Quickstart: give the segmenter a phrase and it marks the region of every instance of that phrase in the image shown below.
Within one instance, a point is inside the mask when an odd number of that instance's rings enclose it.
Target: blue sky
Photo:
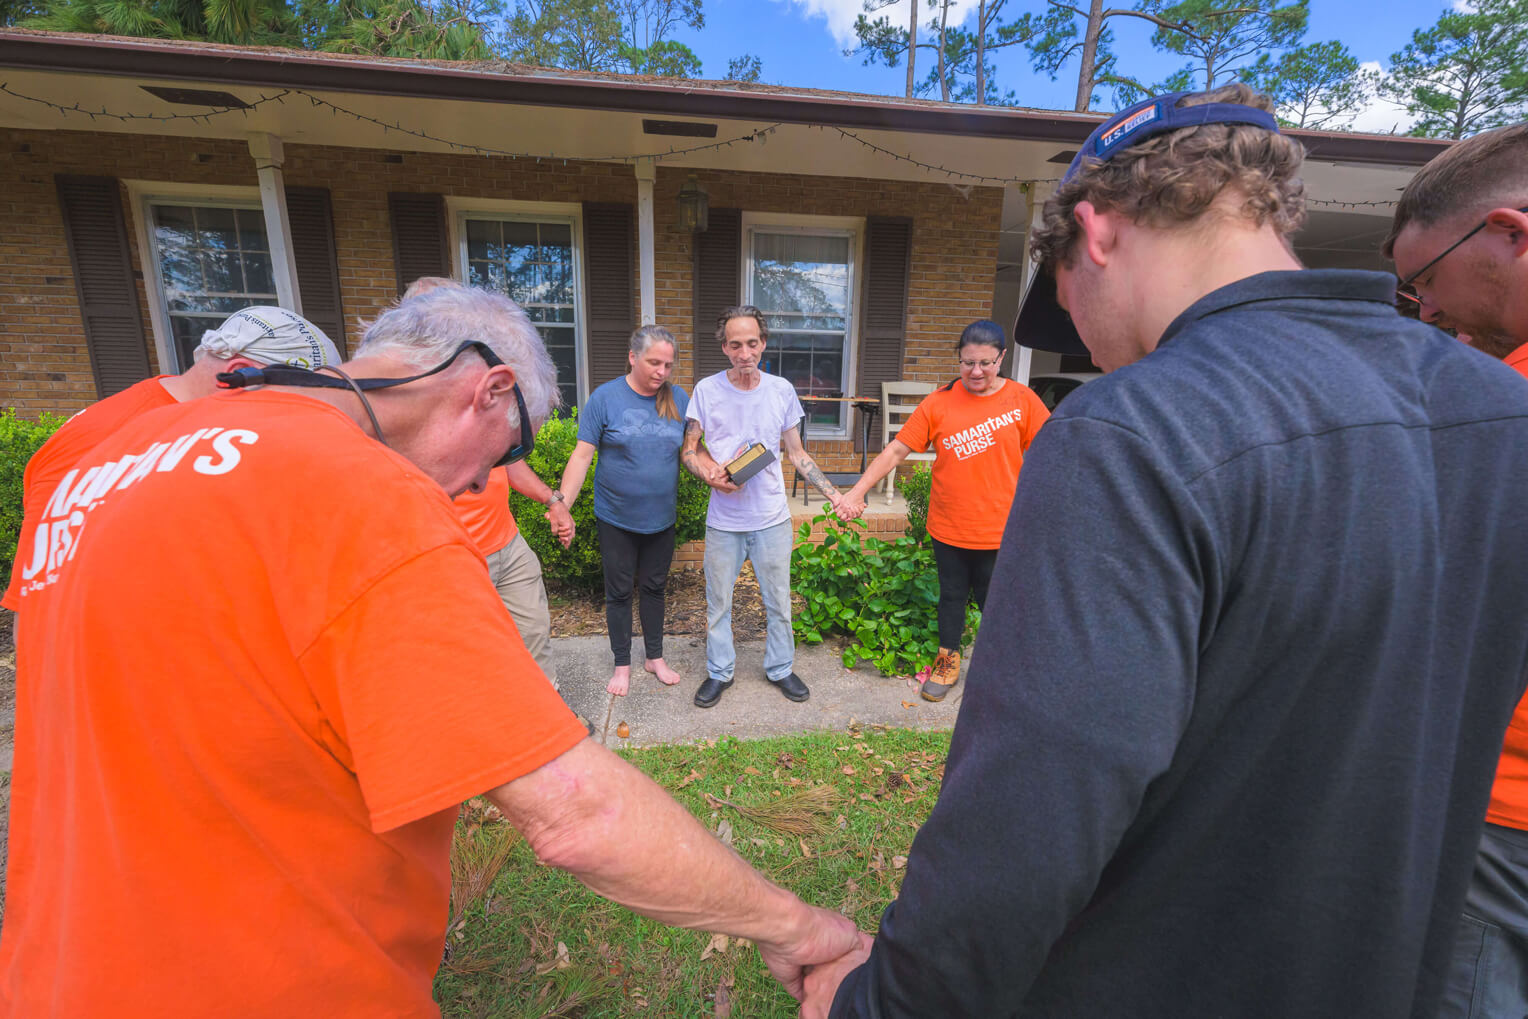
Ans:
[[[858,57],[843,57],[842,50],[852,42],[851,26],[861,0],[706,0],[706,28],[679,36],[703,59],[705,77],[724,77],[729,59],[747,51],[762,59],[764,80],[776,84],[900,95],[905,85],[905,68],[863,67]],[[1360,61],[1384,62],[1408,40],[1413,30],[1433,24],[1446,5],[1438,0],[1401,0],[1346,2],[1339,0],[1313,0],[1308,41],[1337,39],[1345,43]],[[1016,90],[1024,106],[1070,109],[1075,88],[1075,76],[1054,82],[1030,69],[1023,47],[1014,47],[997,58],[999,85]],[[1181,63],[1170,55],[1156,52],[1150,44],[1150,25],[1141,19],[1121,18],[1112,20],[1123,67],[1143,77],[1163,77]],[[1374,122],[1360,125],[1387,131],[1396,114],[1386,110],[1374,110]],[[1019,11],[1040,9],[1043,0],[1010,0]],[[887,10],[896,21],[905,22],[906,0]],[[976,0],[968,0],[957,10],[974,20]]]

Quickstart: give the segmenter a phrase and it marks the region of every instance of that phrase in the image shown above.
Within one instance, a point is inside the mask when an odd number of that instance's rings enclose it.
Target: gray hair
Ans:
[[[654,343],[661,342],[667,343],[674,347],[677,353],[677,344],[673,335],[667,328],[652,323],[638,327],[631,335],[629,347],[630,353],[640,356],[648,350]]]
[[[435,367],[453,355],[464,342],[484,341],[514,372],[534,428],[538,428],[561,403],[556,369],[535,326],[520,305],[497,293],[471,287],[439,287],[409,298],[383,312],[367,327],[356,356],[391,356],[423,371]],[[519,425],[517,412],[512,406],[508,414],[512,424]]]

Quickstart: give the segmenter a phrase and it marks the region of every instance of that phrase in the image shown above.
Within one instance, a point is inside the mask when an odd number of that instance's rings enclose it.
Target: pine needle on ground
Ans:
[[[819,833],[828,826],[827,816],[841,800],[841,794],[830,785],[819,785],[801,789],[757,807],[744,806],[709,794],[705,797],[711,804],[729,807],[741,815],[779,834],[799,837]]]

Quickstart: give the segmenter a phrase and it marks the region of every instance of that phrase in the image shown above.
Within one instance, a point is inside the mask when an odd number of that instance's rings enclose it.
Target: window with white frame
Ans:
[[[751,224],[745,232],[746,277],[745,302],[756,306],[764,313],[770,332],[762,369],[782,376],[792,383],[803,402],[809,426],[818,435],[845,435],[848,404],[810,401],[810,397],[842,397],[849,394],[853,358],[855,273],[858,233],[854,228],[777,225],[765,221]]]
[[[575,222],[569,217],[495,216],[469,212],[460,219],[462,255],[466,281],[472,286],[501,292],[524,308],[536,326],[557,369],[559,387],[565,406],[572,407],[579,403],[582,312],[575,262]]]
[[[188,368],[203,332],[220,324],[228,315],[245,307],[277,304],[270,249],[260,204],[197,204],[152,201],[148,202],[148,226],[154,260],[153,278],[170,336],[170,348],[176,363],[164,370],[178,372]]]

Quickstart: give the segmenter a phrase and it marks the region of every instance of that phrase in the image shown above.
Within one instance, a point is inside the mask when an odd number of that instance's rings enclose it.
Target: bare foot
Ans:
[[[628,694],[630,675],[630,666],[615,666],[613,674],[607,685],[607,691],[613,695],[622,696]]]
[[[663,658],[645,660],[644,670],[655,675],[662,684],[671,686],[681,683],[681,677],[677,672],[667,665]]]

